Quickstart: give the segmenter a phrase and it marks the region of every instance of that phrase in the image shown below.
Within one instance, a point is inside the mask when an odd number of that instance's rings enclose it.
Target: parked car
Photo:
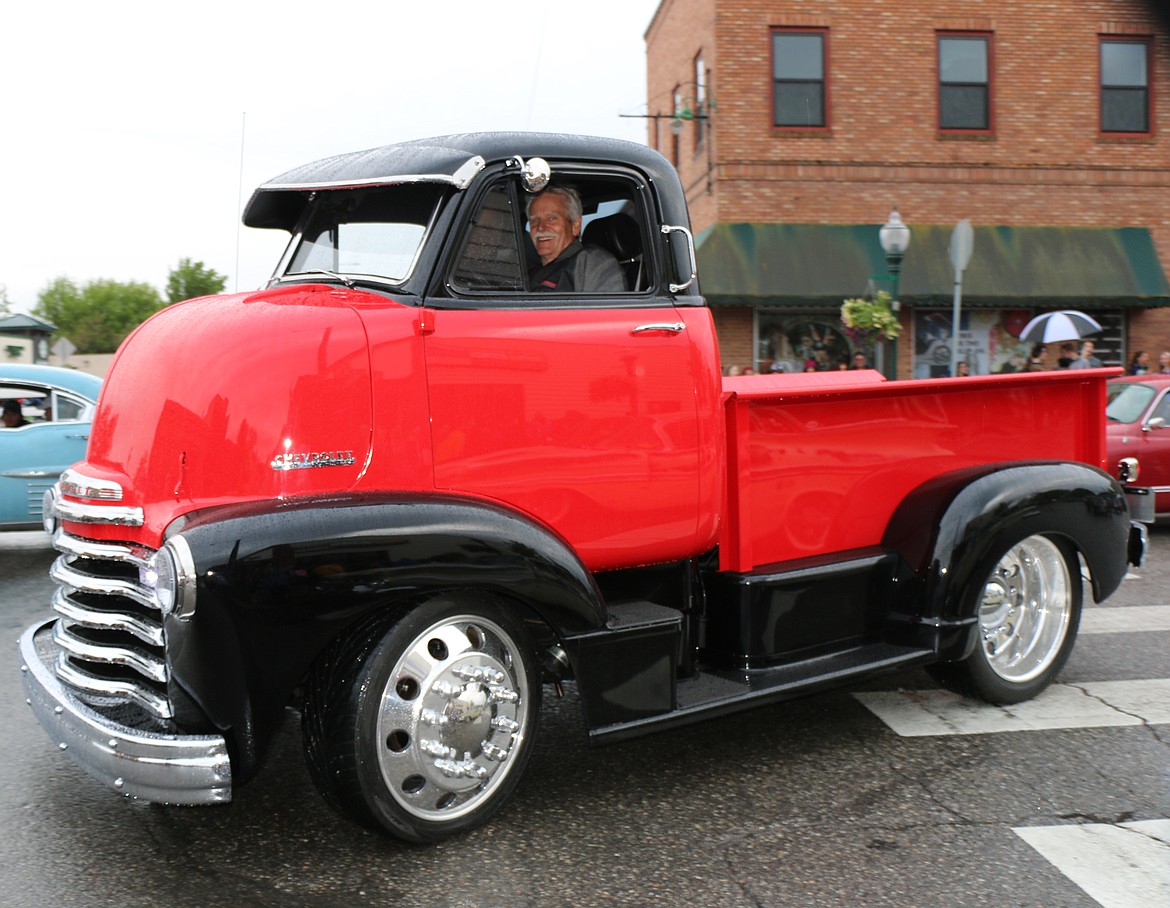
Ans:
[[[1125,463],[1124,468],[1132,484],[1150,489],[1154,496],[1155,517],[1160,520],[1170,519],[1170,392],[1170,375],[1155,374],[1121,377],[1110,381],[1107,386],[1107,456],[1113,468],[1120,469],[1124,460],[1136,459],[1136,477],[1133,463]]]
[[[70,369],[26,364],[0,365],[0,407],[11,414],[0,426],[0,531],[34,529],[42,527],[42,499],[64,470],[85,455],[92,416],[102,381],[90,374]]]

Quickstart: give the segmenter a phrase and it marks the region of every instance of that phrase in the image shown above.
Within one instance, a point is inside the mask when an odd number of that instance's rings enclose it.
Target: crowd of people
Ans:
[[[1055,363],[1048,362],[1048,347],[1040,343],[1033,346],[1026,367],[1020,370],[1012,370],[1006,369],[1002,371],[1044,371],[1070,369],[1101,368],[1104,364],[1096,354],[1095,342],[1089,338],[1081,342],[1080,346],[1073,342],[1066,342],[1060,345]],[[1153,368],[1150,353],[1139,349],[1133,356],[1127,370],[1127,374],[1138,375],[1155,373],[1170,374],[1170,351],[1162,352],[1158,358],[1158,369]]]

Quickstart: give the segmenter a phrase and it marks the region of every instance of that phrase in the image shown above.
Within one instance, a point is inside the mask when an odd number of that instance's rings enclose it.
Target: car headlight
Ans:
[[[197,584],[194,561],[190,548],[183,536],[178,535],[167,541],[164,546],[151,556],[141,574],[142,583],[153,592],[163,617],[173,616],[181,620],[189,619],[195,612]]]

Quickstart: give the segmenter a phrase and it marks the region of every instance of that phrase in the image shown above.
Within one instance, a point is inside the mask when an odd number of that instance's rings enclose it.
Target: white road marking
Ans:
[[[1170,820],[1160,819],[1116,824],[1069,825],[1015,828],[1014,832],[1101,905],[1105,908],[1162,908],[1170,904]]]
[[[1136,606],[1132,607],[1094,607],[1083,609],[1079,632],[1083,634],[1095,634],[1170,631],[1170,606]]]
[[[870,692],[856,692],[852,695],[902,737],[962,734],[977,734],[1077,728],[1128,726],[1170,723],[1170,678],[1126,681],[1088,682],[1078,685],[1054,684],[1033,700],[1009,706],[996,706],[941,690]]]

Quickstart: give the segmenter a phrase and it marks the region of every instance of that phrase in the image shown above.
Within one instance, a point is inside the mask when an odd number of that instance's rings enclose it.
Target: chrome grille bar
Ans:
[[[159,646],[164,645],[163,629],[160,624],[147,621],[132,614],[92,609],[78,604],[68,598],[67,592],[59,588],[53,594],[52,605],[55,611],[70,622],[94,629],[123,631],[150,645]]]
[[[59,648],[76,659],[87,662],[128,667],[157,683],[166,683],[167,673],[165,661],[138,647],[128,647],[98,643],[85,639],[77,634],[67,625],[59,621],[54,628],[52,639]]]
[[[140,684],[103,677],[82,670],[75,666],[64,654],[59,654],[55,668],[56,674],[61,681],[81,692],[134,702],[159,718],[166,719],[173,718],[173,711],[167,698]]]
[[[50,576],[58,585],[77,591],[104,596],[122,596],[148,608],[157,609],[157,605],[152,594],[142,588],[138,582],[118,578],[104,577],[78,570],[68,555],[57,558],[50,569]]]

